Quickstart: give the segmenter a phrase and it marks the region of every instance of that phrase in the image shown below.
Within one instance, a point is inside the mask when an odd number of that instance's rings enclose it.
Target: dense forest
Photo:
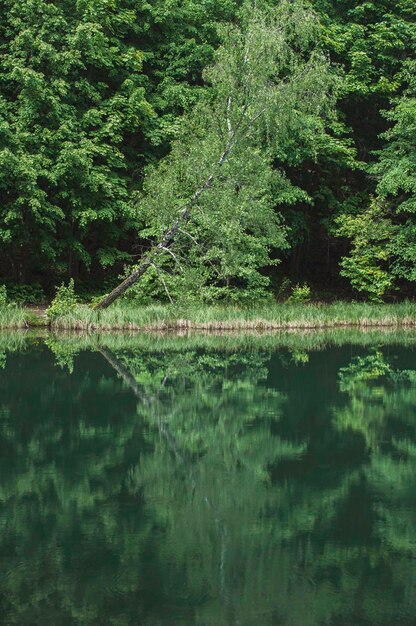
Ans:
[[[323,299],[340,297],[388,300],[415,296],[416,262],[416,0],[257,0],[2,0],[0,15],[0,281],[13,293],[30,301],[52,294],[55,286],[72,278],[79,294],[105,293],[147,257],[146,275],[129,293],[139,302],[177,300],[252,302],[283,297],[296,284]],[[193,209],[155,259],[147,256],[189,204]]]

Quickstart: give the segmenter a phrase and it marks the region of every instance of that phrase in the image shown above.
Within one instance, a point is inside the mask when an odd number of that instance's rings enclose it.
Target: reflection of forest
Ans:
[[[416,624],[415,558],[416,554],[416,439],[415,435],[416,371],[409,369],[411,349],[359,349],[354,357],[350,346],[308,352],[303,345],[275,351],[268,342],[239,349],[168,343],[165,349],[149,344],[138,349],[97,343],[81,351],[73,341],[47,339],[48,347],[12,345],[16,351],[3,358],[0,376],[0,557],[0,608],[4,624],[115,625],[284,626],[335,625],[343,626]]]

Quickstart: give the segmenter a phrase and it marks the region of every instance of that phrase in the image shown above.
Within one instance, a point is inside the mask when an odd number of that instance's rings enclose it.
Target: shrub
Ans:
[[[12,285],[8,287],[8,293],[9,299],[17,304],[24,305],[33,304],[37,304],[41,303],[45,301],[45,295],[40,283],[28,284],[20,285]]]
[[[310,287],[306,284],[300,285],[298,284],[292,288],[292,295],[288,298],[288,302],[293,303],[305,303],[310,301],[311,295],[311,291]]]
[[[57,288],[55,297],[46,312],[49,319],[54,319],[69,313],[73,312],[76,307],[78,302],[75,292],[73,279],[70,279],[68,286],[63,283]]]
[[[373,200],[371,206],[363,213],[356,215],[342,215],[338,217],[336,235],[350,238],[352,245],[349,256],[343,258],[340,263],[341,269],[340,275],[348,279],[356,291],[365,293],[371,302],[382,302],[383,296],[394,287],[395,276],[391,269],[395,266],[391,262],[397,252],[397,225],[393,224],[384,207]]]

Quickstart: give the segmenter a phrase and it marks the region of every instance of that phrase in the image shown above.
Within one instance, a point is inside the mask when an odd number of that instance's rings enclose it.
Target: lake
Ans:
[[[416,623],[416,333],[344,332],[251,336],[64,335],[0,334],[0,624],[10,626],[410,626]]]

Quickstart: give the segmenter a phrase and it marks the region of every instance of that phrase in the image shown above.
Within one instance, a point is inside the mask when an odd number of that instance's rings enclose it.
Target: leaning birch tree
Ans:
[[[194,247],[203,267],[214,269],[223,279],[235,272],[240,276],[256,275],[257,269],[270,263],[270,250],[285,248],[287,231],[278,207],[307,199],[305,192],[291,184],[280,164],[288,160],[288,151],[300,144],[313,155],[316,135],[325,132],[325,123],[333,108],[333,88],[336,79],[319,47],[320,26],[315,14],[300,0],[283,0],[272,9],[243,6],[239,24],[230,24],[222,28],[222,44],[217,51],[214,65],[206,70],[204,78],[209,88],[191,113],[183,118],[170,154],[148,173],[138,204],[144,227],[140,235],[154,241],[135,266],[127,270],[127,277],[95,306],[103,310],[137,283],[150,270],[158,270],[166,257],[179,267],[182,260],[175,247],[185,240]]]

